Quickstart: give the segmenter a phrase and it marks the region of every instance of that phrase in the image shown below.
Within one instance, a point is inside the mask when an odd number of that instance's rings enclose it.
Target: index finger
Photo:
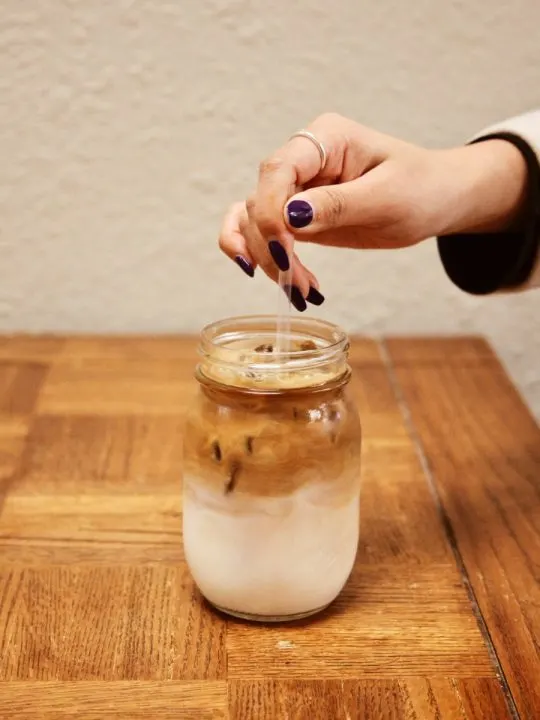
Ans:
[[[325,167],[321,168],[321,156],[317,144],[307,137],[297,136],[292,138],[276,153],[261,164],[257,189],[247,203],[247,209],[250,220],[257,228],[259,233],[268,244],[270,253],[280,269],[286,269],[290,261],[294,239],[288,228],[284,212],[287,201],[307,184],[311,186],[337,183],[350,180],[359,176],[373,164],[384,148],[383,136],[337,114],[329,113],[319,117],[306,128],[324,148],[327,158]]]
[[[302,137],[294,137],[273,155],[261,163],[256,191],[247,204],[248,213],[264,238],[268,239],[276,237],[284,241],[286,245],[290,244],[291,239],[283,217],[283,209],[288,199],[298,192],[304,184],[315,179],[321,171],[321,161],[318,149],[309,139]],[[288,247],[289,252],[293,249]]]

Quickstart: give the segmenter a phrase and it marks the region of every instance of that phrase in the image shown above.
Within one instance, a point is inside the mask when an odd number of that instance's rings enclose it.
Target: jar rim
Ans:
[[[226,318],[212,323],[204,327],[200,335],[199,354],[208,362],[220,367],[220,370],[243,371],[267,377],[293,372],[297,375],[320,370],[337,362],[341,366],[341,372],[345,370],[349,346],[348,336],[340,327],[330,322],[314,318],[296,317],[290,318],[290,337],[292,341],[312,340],[314,347],[281,351],[272,350],[270,362],[268,351],[249,350],[248,359],[240,360],[237,342],[264,337],[269,338],[275,337],[279,318],[275,315],[245,315]]]

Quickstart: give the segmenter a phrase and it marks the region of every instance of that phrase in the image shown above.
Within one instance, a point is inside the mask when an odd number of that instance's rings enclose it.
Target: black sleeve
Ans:
[[[473,142],[478,142],[493,139],[502,139],[513,143],[522,153],[527,163],[529,178],[529,187],[521,230],[498,233],[446,235],[437,239],[440,257],[445,270],[452,282],[465,292],[476,295],[485,295],[500,291],[507,291],[517,289],[526,284],[535,266],[540,249],[540,167],[538,158],[532,148],[520,137],[511,133],[502,132],[485,136]]]

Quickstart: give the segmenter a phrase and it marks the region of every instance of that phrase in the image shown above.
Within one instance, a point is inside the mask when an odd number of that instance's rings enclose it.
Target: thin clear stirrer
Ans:
[[[292,270],[290,267],[288,271],[279,271],[278,286],[277,317],[275,347],[277,354],[286,353],[290,351],[290,344],[291,340],[290,329],[291,299],[290,301],[292,282]]]
[[[291,332],[290,327],[291,305],[292,271],[292,259],[295,247],[291,247],[289,258],[290,262],[289,268],[286,272],[280,270],[278,278],[278,290],[277,313],[275,347],[277,355],[290,352],[291,348]]]
[[[292,272],[291,266],[288,271],[280,271],[278,281],[279,287],[279,291],[277,310],[277,322],[275,347],[278,353],[288,353],[291,349],[291,335],[290,326],[291,304]],[[293,134],[290,139],[297,137],[302,137],[307,139],[316,146],[320,159],[320,166],[319,173],[323,171],[327,162],[327,155],[325,147],[313,133],[307,130],[303,129]],[[297,186],[296,193],[304,188]],[[293,247],[291,247],[290,260],[293,254]]]

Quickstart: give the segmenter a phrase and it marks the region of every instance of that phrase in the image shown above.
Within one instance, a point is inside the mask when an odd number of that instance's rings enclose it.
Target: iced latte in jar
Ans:
[[[349,576],[356,556],[359,532],[360,454],[361,435],[359,417],[348,391],[350,371],[347,361],[348,340],[338,327],[316,320],[293,319],[285,347],[275,347],[276,319],[261,317],[246,317],[217,322],[203,330],[200,347],[201,359],[196,374],[200,389],[188,412],[184,438],[183,523],[185,556],[196,584],[209,602],[230,615],[261,621],[283,621],[309,616],[328,606],[338,596]]]

